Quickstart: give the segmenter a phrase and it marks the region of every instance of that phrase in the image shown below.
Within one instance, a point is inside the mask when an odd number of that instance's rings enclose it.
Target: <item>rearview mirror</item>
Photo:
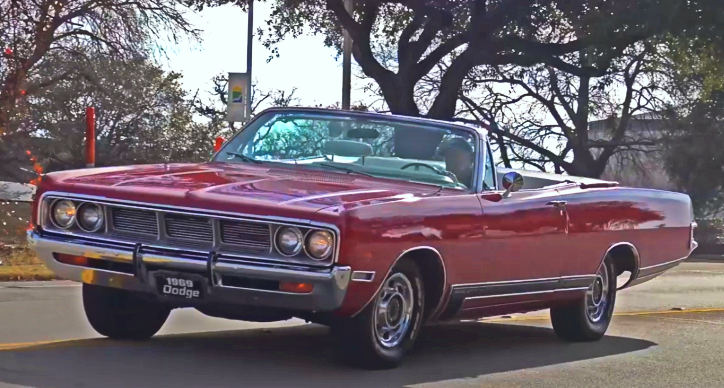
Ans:
[[[502,185],[505,190],[503,197],[507,197],[512,192],[516,192],[523,188],[524,182],[522,175],[516,172],[512,171],[505,174],[502,179]]]
[[[354,129],[350,129],[347,133],[347,137],[350,138],[371,139],[375,139],[379,137],[380,133],[376,129],[370,128],[356,128]]]

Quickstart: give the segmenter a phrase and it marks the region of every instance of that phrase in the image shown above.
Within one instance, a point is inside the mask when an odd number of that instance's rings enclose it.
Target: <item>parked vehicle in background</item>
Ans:
[[[88,320],[100,334],[117,339],[144,339],[155,335],[174,308],[194,308],[210,316],[261,322],[300,318],[330,326],[335,350],[344,359],[366,368],[397,367],[425,324],[549,309],[556,334],[567,341],[600,340],[611,322],[617,291],[647,281],[682,262],[696,247],[690,197],[678,193],[621,187],[612,182],[548,174],[511,171],[498,175],[485,130],[438,121],[370,113],[303,108],[274,108],[260,113],[205,163],[146,165],[88,169],[48,174],[39,186],[34,206],[34,226],[27,239],[58,276],[83,283],[83,301]],[[617,286],[617,276],[629,272],[629,281]]]

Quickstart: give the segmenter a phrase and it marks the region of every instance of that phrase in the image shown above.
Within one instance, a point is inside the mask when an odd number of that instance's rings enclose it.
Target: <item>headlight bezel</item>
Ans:
[[[275,250],[281,255],[287,257],[294,257],[299,255],[303,251],[304,247],[305,236],[302,232],[299,227],[288,225],[285,225],[278,227],[274,234],[273,243]],[[287,253],[280,248],[279,238],[282,232],[287,230],[291,231],[298,236],[298,240],[299,242],[297,247],[293,253]]]
[[[327,228],[318,227],[287,225],[282,224],[277,226],[273,233],[272,240],[274,253],[286,258],[293,259],[300,263],[307,262],[316,265],[323,265],[326,263],[333,264],[337,249],[337,233]],[[301,234],[301,249],[297,249],[291,254],[280,249],[280,234],[289,230],[299,231]],[[310,239],[317,233],[322,233],[326,234],[330,243],[328,251],[323,256],[315,256],[314,251],[310,246]],[[297,238],[300,236],[297,233]]]
[[[83,202],[77,207],[76,216],[76,223],[79,229],[85,232],[90,233],[95,233],[101,231],[105,226],[105,211],[103,206],[97,203],[93,202]],[[94,228],[87,228],[83,223],[83,209],[88,207],[95,207],[98,209],[100,217],[98,225]]]
[[[304,250],[307,256],[311,259],[315,261],[320,262],[324,261],[328,259],[334,254],[335,246],[335,241],[334,234],[330,231],[323,229],[309,229],[305,235],[304,240]],[[316,234],[322,234],[320,233],[326,234],[329,240],[329,244],[328,251],[323,255],[318,257],[313,254],[310,245],[310,239]]]
[[[69,199],[57,199],[51,203],[48,209],[49,211],[48,217],[52,225],[60,229],[64,230],[68,230],[72,228],[77,222],[78,205],[73,201]],[[59,205],[65,202],[70,203],[73,207],[74,213],[71,218],[67,225],[63,226],[56,218],[56,210]]]

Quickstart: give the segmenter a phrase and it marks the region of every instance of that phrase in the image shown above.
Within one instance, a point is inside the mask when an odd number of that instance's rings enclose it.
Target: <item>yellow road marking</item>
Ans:
[[[54,344],[68,342],[76,341],[78,339],[71,339],[69,340],[61,340],[43,341],[20,343],[6,343],[4,344],[0,343],[0,351],[9,350],[21,349],[22,348],[39,346],[44,345]]]
[[[672,314],[700,313],[713,312],[724,312],[724,308],[703,308],[699,309],[671,310],[635,311],[614,313],[614,316],[642,316],[649,315]],[[56,340],[19,343],[0,343],[0,351],[6,351],[45,345],[60,344],[66,344],[85,340],[98,339],[96,338],[75,338],[77,339]],[[485,319],[479,320],[482,322],[500,322],[523,321],[548,320],[549,316],[520,316],[520,317]],[[707,323],[712,323],[723,324],[720,322],[713,322],[700,320],[684,319],[677,319],[680,320],[695,321]],[[203,332],[206,333],[214,333],[212,332]]]

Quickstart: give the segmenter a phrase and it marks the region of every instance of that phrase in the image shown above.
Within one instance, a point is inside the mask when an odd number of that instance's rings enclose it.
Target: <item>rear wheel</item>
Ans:
[[[550,310],[551,321],[555,332],[559,338],[569,341],[593,341],[601,339],[607,330],[612,318],[615,304],[617,285],[616,273],[612,258],[608,255],[599,268],[593,282],[582,299],[574,305],[554,308]]]
[[[421,327],[424,304],[424,286],[419,269],[413,261],[403,259],[398,262],[385,280],[381,288],[371,303],[355,317],[341,320],[334,323],[331,328],[335,352],[339,359],[355,366],[370,369],[385,369],[397,367],[401,362],[406,352],[412,347]]]
[[[87,284],[83,284],[82,294],[85,313],[90,324],[99,334],[114,339],[128,339],[141,340],[150,338],[158,332],[166,321],[171,311],[169,307],[142,298],[126,290]]]

